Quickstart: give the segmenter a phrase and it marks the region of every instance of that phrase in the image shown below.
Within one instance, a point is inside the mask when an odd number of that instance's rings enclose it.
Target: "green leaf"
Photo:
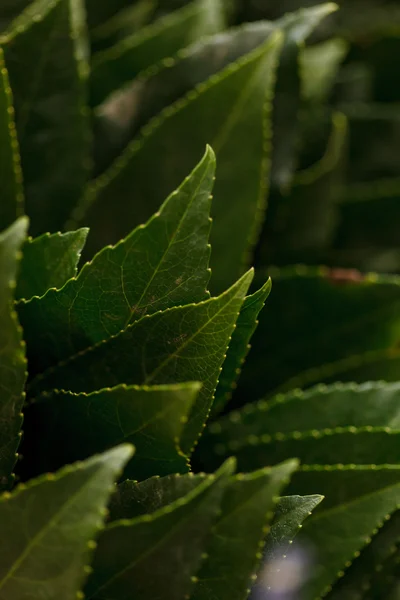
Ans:
[[[214,448],[215,455],[219,457],[219,463],[225,455],[236,455],[239,470],[254,470],[266,464],[275,464],[294,456],[298,458],[304,464],[391,464],[396,464],[400,462],[400,430],[393,431],[388,428],[366,426],[358,428],[350,426],[348,427],[329,428],[304,432],[295,431],[285,434],[277,431],[274,435],[250,436],[245,440],[236,440],[227,445],[217,444]]]
[[[250,296],[246,297],[239,315],[236,325],[223,366],[216,391],[213,406],[213,414],[220,412],[228,401],[239,377],[241,369],[250,348],[249,343],[258,323],[257,319],[260,312],[262,310],[271,290],[271,282],[269,279],[262,288]]]
[[[297,540],[301,546],[309,547],[310,543],[317,542],[312,553],[319,563],[313,565],[311,573],[314,578],[322,577],[327,570],[338,571],[332,575],[332,580],[342,577],[344,570],[346,576],[338,587],[338,598],[353,600],[354,596],[347,597],[345,590],[348,582],[350,590],[353,583],[359,591],[362,582],[372,574],[370,560],[376,566],[375,556],[378,564],[391,545],[390,523],[384,525],[397,508],[399,491],[400,471],[398,465],[340,465],[315,465],[302,467],[295,473],[286,493],[308,494],[317,488],[325,497],[324,501],[304,527]],[[319,527],[317,519],[321,516],[328,524],[328,528],[321,524],[321,539],[309,537],[307,527],[315,520],[312,530]],[[393,506],[385,512],[379,506],[382,496],[387,498],[392,494]],[[343,560],[339,567],[330,563],[330,559],[325,555],[331,551],[337,553],[338,561]],[[366,518],[363,528],[363,516],[373,519],[373,511],[377,519],[372,527]],[[305,597],[320,597],[323,591],[315,592],[306,592]],[[342,551],[340,547],[340,541],[344,541]],[[397,520],[391,524],[396,527]],[[363,559],[365,568],[367,572],[362,567]],[[339,592],[343,589],[343,597]],[[353,543],[353,549],[348,550]]]
[[[299,40],[310,32],[324,12],[324,8],[320,7],[297,12],[289,18],[284,17],[275,21],[261,21],[246,23],[213,36],[202,39],[182,50],[173,58],[163,61],[157,69],[149,69],[141,74],[127,87],[114,94],[99,107],[95,115],[95,151],[96,175],[102,173],[140,131],[143,126],[164,109],[189,93],[196,86],[204,82],[209,78],[266,42],[270,35],[280,29],[286,30],[289,36],[294,36],[297,28],[303,24],[304,28],[296,34]]]
[[[234,464],[230,460],[213,478],[209,477],[185,497],[151,514],[128,520],[116,521],[109,526],[100,538],[93,565],[93,573],[90,577],[85,590],[86,600],[99,600],[103,598],[122,598],[133,597],[137,600],[156,598],[160,600],[173,600],[189,596],[194,585],[193,578],[199,566],[211,526],[216,516],[227,480],[227,476],[232,472]],[[158,576],[153,577],[156,565]]]
[[[97,239],[95,249],[107,240],[112,242],[126,234],[126,224],[147,217],[159,204],[163,196],[176,186],[206,143],[212,140],[218,159],[218,171],[213,208],[214,223],[211,238],[215,259],[212,265],[215,290],[222,290],[240,274],[244,262],[248,262],[249,238],[252,244],[265,207],[269,149],[269,108],[281,36],[278,32],[271,39],[241,60],[210,79],[163,112],[143,130],[141,138],[133,141],[112,167],[92,184],[75,217],[97,230],[110,222],[109,206],[126,216],[110,234]],[[149,177],[145,167],[151,161],[154,176]],[[131,189],[135,189],[135,205],[131,201]],[[130,206],[129,216],[125,209]],[[243,146],[247,150],[243,156]],[[229,244],[230,252],[225,252]]]
[[[17,458],[16,452],[20,441],[21,434],[22,416],[21,412],[25,396],[24,390],[26,375],[25,345],[22,339],[22,331],[12,305],[16,281],[20,250],[26,235],[28,223],[26,218],[21,218],[0,235],[0,349],[0,421],[2,425],[0,436],[0,487],[6,486],[10,483],[11,474]]]
[[[307,521],[297,539],[297,543],[306,542],[314,547],[314,555],[316,562],[311,571],[309,580],[306,585],[305,598],[318,598],[327,594],[336,580],[343,576],[344,570],[348,568],[364,547],[371,543],[371,537],[378,529],[382,527],[389,516],[397,508],[400,489],[400,483],[380,489],[369,495],[362,496],[346,504],[342,504],[313,516]]]
[[[87,179],[89,139],[88,128],[88,116],[85,111],[85,83],[87,68],[84,57],[83,22],[81,0],[38,0],[29,5],[25,12],[20,15],[0,39],[13,92],[17,130],[20,147],[26,197],[26,211],[31,217],[33,235],[62,228],[72,208],[82,194]]]
[[[36,402],[27,408],[25,416],[23,454],[24,478],[48,471],[53,471],[63,465],[82,459],[124,442],[129,442],[135,446],[135,455],[125,468],[124,477],[133,477],[137,479],[145,479],[154,475],[188,472],[188,460],[181,451],[179,445],[183,429],[200,388],[200,384],[182,384],[169,386],[147,387],[142,388],[122,386],[88,394],[75,394],[68,392],[51,392],[38,398]],[[39,440],[37,434],[38,429],[42,432]]]
[[[14,114],[12,92],[9,83],[7,70],[5,67],[3,51],[0,48],[0,141],[1,145],[0,162],[0,179],[2,182],[2,196],[0,208],[0,229],[7,227],[19,216],[24,212],[24,200],[22,180],[22,174],[20,162],[19,148],[14,119]]]
[[[400,383],[368,382],[360,385],[336,383],[330,386],[319,385],[305,391],[297,390],[275,396],[269,400],[247,405],[240,411],[232,412],[211,425],[208,429],[204,444],[219,443],[228,444],[248,440],[252,437],[274,436],[279,432],[286,435],[298,432],[323,431],[328,428],[332,429],[347,427],[384,427],[396,430],[400,428]]]
[[[295,168],[298,131],[298,117],[301,101],[301,78],[299,70],[299,64],[301,53],[301,46],[316,27],[326,16],[337,10],[338,6],[332,2],[317,6],[303,9],[287,15],[280,20],[281,25],[285,32],[285,40],[277,74],[277,82],[273,103],[273,127],[271,181],[273,187],[284,189],[289,187]]]
[[[319,370],[325,364],[362,354],[397,347],[400,328],[400,290],[398,278],[370,275],[364,276],[357,272],[322,268],[295,267],[280,270],[273,279],[274,291],[268,302],[268,309],[261,314],[259,326],[252,339],[252,351],[242,373],[237,396],[244,397],[246,402],[257,399],[278,388],[283,391],[312,384],[321,381]],[[307,377],[299,375],[307,370]]]
[[[313,510],[323,501],[324,497],[319,495],[301,496],[294,495],[281,497],[278,502],[275,509],[274,518],[267,536],[264,549],[264,559],[267,563],[273,561],[280,560],[289,549],[293,541],[306,519],[311,515]]]
[[[156,6],[158,0],[138,0],[132,4],[130,3],[120,10],[104,23],[100,23],[98,26],[91,30],[92,51],[93,55],[102,50],[113,45],[143,28],[150,23],[153,17]]]
[[[143,73],[129,86],[115,93],[95,111],[95,175],[104,172],[140,131],[142,127],[164,109],[189,93],[195,87],[265,42],[276,28],[274,24],[269,22],[261,23],[249,23],[198,41],[178,53],[174,58],[164,61],[154,72],[150,69]]]
[[[115,0],[111,3],[107,0],[85,0],[88,23],[91,30],[108,22],[120,10],[121,10],[129,4],[132,0]]]
[[[288,482],[292,473],[298,466],[296,461],[290,461],[271,469],[266,469],[246,475],[241,474],[231,478],[224,494],[221,507],[221,515],[215,525],[212,538],[207,548],[207,556],[199,571],[195,588],[191,596],[195,600],[200,600],[212,598],[239,600],[244,598],[256,576],[256,570],[260,561],[264,537],[273,514],[273,509],[280,491]]]
[[[124,383],[128,384],[149,385],[198,381],[203,384],[184,430],[182,449],[185,453],[189,452],[200,433],[208,416],[221,367],[234,326],[253,275],[251,270],[225,293],[218,297],[200,303],[169,309],[141,319],[117,335],[77,355],[40,375],[32,383],[30,390],[32,396],[44,390],[63,389],[75,392],[87,392]]]
[[[372,539],[371,543],[365,548],[347,571],[345,577],[338,581],[338,582],[329,596],[329,600],[352,600],[359,590],[367,590],[372,587],[374,581],[380,574],[391,559],[394,553],[398,558],[398,552],[397,545],[400,539],[400,512],[397,510]],[[387,598],[386,593],[383,597]]]
[[[3,0],[1,4],[0,11],[0,33],[27,7],[31,0]]]
[[[61,288],[68,280],[76,275],[77,267],[88,232],[87,227],[76,231],[65,233],[46,234],[34,239],[30,238],[24,243],[16,294],[16,299],[30,299],[34,296],[42,296],[51,288]]]
[[[258,576],[257,581],[252,590],[252,596],[260,600],[272,593],[285,593],[281,585],[288,587],[287,591],[295,592],[293,584],[296,580],[296,559],[294,555],[294,565],[291,561],[292,557],[293,540],[302,527],[305,520],[311,515],[313,510],[321,503],[323,497],[318,495],[310,496],[295,496],[281,497],[277,504],[273,521],[266,539],[263,554],[263,564]],[[275,588],[278,579],[280,586],[279,592]]]
[[[70,280],[62,290],[51,290],[43,297],[19,305],[19,312],[32,362],[36,370],[42,370],[51,365],[114,335],[145,315],[177,305],[200,301],[208,296],[206,290],[210,274],[208,267],[210,251],[208,240],[210,229],[210,198],[215,170],[215,156],[209,147],[202,161],[176,192],[172,193],[155,216],[144,226],[140,226],[114,247],[105,248],[89,263],[84,266],[76,279]]]
[[[129,519],[150,513],[153,513],[164,507],[169,505],[189,494],[207,478],[211,481],[214,476],[210,475],[189,473],[184,475],[176,474],[161,477],[155,476],[140,482],[127,480],[118,485],[116,491],[111,500],[109,509],[110,513],[109,516],[111,521],[125,519]]]
[[[0,534],[4,544],[0,564],[0,599],[21,598],[56,598],[60,600],[69,600],[77,595],[85,577],[85,568],[89,561],[90,550],[95,545],[93,539],[101,528],[105,509],[112,485],[122,466],[132,453],[131,446],[122,446],[107,453],[63,470],[54,476],[46,476],[17,489],[11,494],[4,494],[0,499]]]
[[[327,101],[341,63],[344,59],[349,50],[349,44],[341,38],[333,38],[318,44],[303,49],[300,54],[300,58],[302,86],[302,96],[306,101],[317,102],[323,102]]]
[[[136,77],[141,72],[157,64],[163,59],[173,56],[182,48],[206,35],[211,35],[224,29],[225,25],[223,2],[219,0],[196,0],[183,8],[157,20],[137,33],[125,38],[111,48],[96,54],[92,64],[91,83],[91,104],[95,106],[101,103],[108,95]]]
[[[343,114],[338,113],[320,118],[311,110],[306,124],[304,136],[308,139],[316,129],[319,137],[324,130],[325,122],[329,128],[327,135],[326,147],[321,157],[309,167],[298,171],[294,176],[293,183],[289,193],[276,190],[271,195],[268,215],[259,253],[262,264],[291,264],[298,261],[315,264],[324,261],[332,245],[339,217],[339,209],[337,201],[338,190],[342,177],[344,151],[348,132],[347,121]]]

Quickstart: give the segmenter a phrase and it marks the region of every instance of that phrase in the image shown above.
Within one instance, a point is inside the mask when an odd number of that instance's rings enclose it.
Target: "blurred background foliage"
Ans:
[[[340,3],[340,10],[326,18],[308,40],[306,48],[286,53],[279,69],[275,103],[273,168],[267,217],[256,251],[255,266],[280,265],[296,262],[358,268],[364,271],[395,272],[400,271],[400,155],[398,151],[400,136],[400,75],[397,62],[400,51],[400,7],[398,2],[378,0],[354,0]],[[98,54],[159,18],[190,3],[183,0],[119,0],[112,3],[87,0],[94,62]],[[141,121],[126,128],[126,115],[140,96],[140,87],[136,84],[119,104],[125,139],[117,127],[114,101],[114,118],[107,118],[107,100],[97,110],[96,130],[100,141],[102,135],[111,136],[115,143],[114,151],[105,156],[103,143],[97,142],[95,174],[101,173],[138,129]],[[276,20],[291,11],[318,4],[315,0],[227,0],[226,5],[231,27],[258,20]]]

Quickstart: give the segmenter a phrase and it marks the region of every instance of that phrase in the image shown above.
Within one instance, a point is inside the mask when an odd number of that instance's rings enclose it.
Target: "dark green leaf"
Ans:
[[[243,600],[256,576],[256,570],[260,561],[264,537],[273,514],[274,505],[281,490],[288,482],[292,473],[297,467],[297,461],[290,461],[271,469],[266,469],[246,475],[241,474],[231,478],[224,494],[221,507],[221,515],[215,525],[212,538],[207,548],[207,556],[199,571],[195,588],[191,596],[195,600],[217,598],[221,600]]]
[[[273,435],[251,436],[245,440],[234,440],[227,445],[217,444],[214,448],[214,454],[219,457],[219,464],[224,456],[236,455],[239,470],[254,470],[266,464],[275,464],[291,457],[298,457],[303,464],[384,464],[396,464],[400,462],[400,430],[393,431],[388,428],[374,428],[369,426],[358,428],[349,426],[303,432],[295,431],[288,434],[277,432]]]
[[[110,509],[110,520],[131,519],[138,516],[153,513],[187,495],[203,482],[205,478],[212,478],[214,475],[197,474],[189,473],[185,475],[174,474],[163,477],[156,476],[141,482],[127,480],[118,485],[117,489],[112,498]]]
[[[260,247],[258,251],[259,256],[258,260],[265,264],[287,265],[298,261],[314,264],[323,262],[332,245],[339,217],[339,209],[337,199],[339,186],[342,178],[344,149],[347,137],[347,119],[340,113],[334,113],[328,117],[324,111],[320,118],[314,111],[310,111],[309,119],[310,125],[303,123],[305,130],[304,136],[308,139],[311,135],[310,127],[315,128],[319,137],[324,130],[326,124],[330,126],[323,155],[310,166],[299,171],[295,174],[290,192],[275,190],[271,193],[269,207]]]
[[[66,392],[51,392],[42,396],[26,410],[22,451],[25,457],[23,463],[24,477],[48,471],[53,471],[63,465],[79,460],[124,442],[132,443],[135,447],[135,455],[125,469],[124,476],[142,480],[154,475],[188,472],[188,460],[179,448],[183,428],[200,388],[200,384],[182,384],[173,386],[145,387],[133,387],[121,386],[86,395]],[[42,431],[39,440],[36,433]]]
[[[142,74],[129,86],[114,94],[98,108],[95,117],[95,133],[96,145],[95,152],[96,174],[103,172],[139,132],[141,128],[165,108],[186,95],[195,87],[264,43],[276,28],[275,23],[265,22],[248,23],[199,41],[184,49],[174,58],[164,62],[156,72],[149,70]]]
[[[206,35],[211,35],[224,29],[225,25],[223,2],[219,0],[196,0],[188,5],[156,21],[137,33],[125,38],[111,48],[96,54],[93,61],[91,79],[91,103],[95,106],[101,103],[108,95],[136,77],[141,72],[158,63],[163,59],[173,56],[182,48]]]
[[[385,524],[398,505],[400,473],[399,466],[377,465],[324,465],[305,466],[295,473],[289,486],[288,493],[306,494],[318,489],[326,498],[311,519],[307,521],[298,539],[299,544],[308,547],[309,543],[315,544],[312,550],[314,558],[318,564],[312,565],[310,573],[315,580],[322,578],[331,570],[332,581],[343,576],[343,572],[346,568],[346,576],[337,588],[338,596],[332,596],[345,600],[353,600],[355,595],[346,596],[346,589],[361,589],[363,583],[373,574],[371,567],[378,564],[391,546],[398,520],[397,513],[392,517],[396,520],[392,522],[393,530],[390,523]],[[392,506],[385,511],[380,503],[384,498],[388,499],[392,494]],[[335,567],[328,555],[331,552],[337,555],[338,562]],[[320,596],[323,591],[306,593],[305,598]],[[313,533],[309,536],[308,529],[309,524]],[[375,523],[371,525],[375,513]],[[315,536],[316,528],[320,532]],[[320,516],[324,521],[319,521]]]
[[[203,160],[177,191],[170,195],[158,213],[144,226],[140,226],[114,247],[107,247],[95,257],[92,262],[85,265],[76,279],[70,280],[62,290],[51,290],[42,298],[19,305],[19,312],[33,365],[37,370],[41,370],[90,346],[117,334],[131,323],[145,315],[177,305],[203,300],[208,295],[206,290],[210,274],[208,267],[210,249],[208,242],[210,227],[210,197],[215,169],[215,159],[212,151],[209,147]],[[112,227],[108,220],[107,228]]]
[[[133,597],[137,600],[156,598],[160,600],[171,600],[188,597],[194,585],[193,578],[198,569],[212,525],[220,505],[221,496],[227,482],[227,476],[232,472],[234,463],[228,461],[216,476],[207,478],[186,496],[152,514],[112,523],[101,536],[93,565],[94,572],[89,579],[85,592],[86,600],[99,600],[105,598],[121,599]],[[157,577],[153,576],[157,565]]]
[[[51,288],[61,288],[68,280],[76,275],[77,267],[88,232],[87,228],[83,228],[74,232],[50,234],[45,234],[37,238],[27,240],[23,247],[23,251],[16,293],[16,299],[29,299],[35,296],[42,296]]]
[[[283,270],[273,277],[274,292],[270,297],[267,309],[260,316],[260,324],[252,339],[252,349],[239,382],[238,397],[243,397],[247,401],[255,400],[278,387],[284,391],[321,381],[319,370],[324,364],[353,357],[360,354],[397,347],[400,324],[400,289],[397,277],[362,276],[359,272],[320,268],[295,267]],[[299,375],[308,369],[307,379]]]
[[[258,323],[258,315],[263,308],[271,290],[271,282],[269,279],[260,290],[245,299],[237,321],[235,331],[233,332],[226,359],[225,359],[215,395],[213,406],[213,413],[220,412],[228,401],[239,377],[242,365],[250,348],[249,343]]]
[[[319,495],[301,496],[294,495],[281,497],[278,502],[275,509],[274,518],[267,536],[264,551],[264,558],[267,564],[271,561],[275,561],[281,559],[289,549],[300,528],[306,519],[311,515],[313,510],[323,501],[324,497]]]
[[[113,95],[99,107],[96,116],[96,174],[103,172],[149,120],[212,76],[264,43],[273,32],[281,28],[292,36],[296,34],[298,41],[307,36],[326,11],[324,6],[297,12],[289,18],[285,17],[273,22],[268,21],[242,24],[240,26],[199,41],[179,52],[174,58],[163,62],[157,70],[151,69],[143,73],[128,87]],[[301,30],[295,29],[304,26]]]
[[[143,28],[151,22],[153,17],[158,0],[136,0],[133,4],[129,2],[129,4],[114,14],[110,19],[91,30],[92,51],[93,55],[102,50],[113,45]]]
[[[125,234],[127,224],[146,218],[159,204],[162,198],[177,185],[206,143],[212,140],[217,154],[219,168],[215,191],[214,215],[215,219],[211,237],[215,259],[213,264],[214,288],[221,291],[237,277],[248,258],[249,245],[252,245],[265,207],[269,149],[269,106],[281,36],[277,32],[270,40],[240,61],[230,66],[167,109],[144,129],[141,138],[133,142],[110,169],[93,183],[76,216],[94,229],[102,228],[110,222],[110,206],[124,217],[107,236],[97,238],[95,249],[106,241],[115,241]],[[147,166],[151,160],[154,175],[149,178]],[[135,189],[135,204],[131,203],[131,189]]]
[[[141,319],[117,335],[81,353],[38,376],[31,386],[31,394],[35,395],[43,390],[62,389],[78,392],[87,392],[124,383],[129,384],[149,385],[198,381],[203,384],[184,431],[181,447],[185,453],[189,452],[200,433],[208,416],[221,367],[239,312],[253,275],[251,270],[225,293],[218,297],[200,303],[169,309]]]
[[[334,38],[312,46],[303,49],[300,54],[300,59],[302,86],[302,95],[305,100],[311,102],[323,102],[327,100],[330,93],[341,62],[342,62],[349,50],[349,45],[342,38]]]
[[[7,71],[5,67],[3,51],[0,48],[0,142],[1,146],[0,159],[0,179],[2,183],[2,193],[0,209],[0,229],[7,227],[19,216],[23,213],[24,207],[24,201],[22,179],[22,174],[20,162],[19,147],[14,120],[14,114],[12,92],[9,83]]]
[[[400,489],[400,483],[380,489],[369,495],[361,496],[351,502],[320,512],[306,521],[301,533],[297,538],[297,542],[311,544],[314,549],[315,564],[313,566],[306,586],[305,597],[310,598],[315,598],[326,595],[331,589],[332,584],[344,574],[344,570],[348,568],[364,547],[371,543],[371,536],[375,534],[376,530],[382,527],[390,514],[397,508]]]
[[[277,74],[277,83],[274,98],[272,154],[271,181],[273,187],[284,189],[290,186],[295,167],[296,159],[298,130],[297,123],[301,100],[301,78],[299,70],[299,63],[301,55],[301,46],[321,20],[338,8],[336,4],[327,3],[315,7],[303,9],[297,13],[289,14],[281,19],[280,23],[286,34],[281,57]]]
[[[0,8],[0,32],[2,32],[27,6],[32,0],[2,0]]]
[[[218,443],[226,444],[244,441],[253,436],[273,436],[278,432],[288,435],[298,432],[323,431],[328,428],[332,429],[340,427],[387,427],[393,429],[400,429],[400,383],[367,382],[361,385],[351,384],[334,384],[330,386],[320,385],[305,391],[295,390],[258,403],[248,404],[239,412],[232,412],[209,427],[204,443],[208,445]]]
[[[0,40],[2,46],[13,92],[18,136],[20,145],[26,196],[26,212],[31,216],[33,235],[60,229],[83,191],[87,179],[88,161],[88,116],[85,111],[85,82],[87,67],[83,56],[84,51],[82,6],[80,0],[38,0],[29,6]]]
[[[298,557],[292,555],[293,541],[303,525],[304,521],[311,515],[313,510],[322,502],[323,496],[289,496],[280,498],[276,506],[274,519],[266,539],[264,550],[264,561],[255,585],[252,591],[252,598],[260,600],[276,593],[296,593],[296,579],[299,579],[297,566],[299,562]],[[276,589],[277,581],[280,588]]]
[[[112,484],[132,452],[131,446],[122,446],[107,453],[61,471],[55,476],[46,476],[19,488],[11,494],[4,494],[0,500],[0,532],[2,543],[0,566],[0,598],[4,600],[28,598],[56,598],[60,600],[70,600],[77,596],[85,577],[85,568],[89,560],[90,549],[94,547],[93,539],[101,527]]]
[[[400,539],[400,512],[397,510],[372,539],[371,543],[362,551],[360,555],[346,572],[346,576],[340,580],[328,597],[331,600],[352,600],[359,590],[366,590],[371,587],[377,574],[383,570],[384,566],[392,558],[393,554],[398,554],[397,545]],[[381,597],[387,598],[387,595]]]
[[[111,2],[108,0],[85,0],[87,14],[88,24],[91,30],[106,23],[121,10],[131,3],[137,0],[114,0]]]
[[[4,487],[10,482],[11,474],[17,457],[16,452],[20,441],[22,418],[21,413],[25,395],[24,390],[26,375],[25,345],[22,339],[22,331],[12,305],[16,283],[18,263],[20,256],[20,250],[25,238],[28,224],[26,218],[22,218],[0,235],[0,358],[0,420],[1,424],[0,445],[0,487]]]

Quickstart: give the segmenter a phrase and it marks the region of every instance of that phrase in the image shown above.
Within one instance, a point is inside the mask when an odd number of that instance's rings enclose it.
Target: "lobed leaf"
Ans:
[[[20,147],[26,199],[26,212],[31,216],[31,225],[34,235],[47,231],[60,229],[82,193],[86,183],[88,167],[88,145],[89,139],[88,116],[85,110],[85,82],[87,71],[84,55],[85,48],[82,8],[80,0],[36,0],[14,21],[0,39],[3,49],[14,100],[16,125]]]
[[[155,216],[144,226],[140,226],[114,247],[105,248],[89,263],[84,266],[76,279],[72,279],[60,290],[51,290],[42,298],[34,298],[30,302],[20,304],[18,308],[28,346],[28,353],[35,371],[40,371],[119,332],[142,317],[173,306],[202,300],[209,295],[206,290],[210,274],[208,267],[210,249],[208,242],[210,227],[209,208],[215,169],[215,156],[209,147],[202,161],[176,192],[172,193]]]
[[[228,67],[217,76],[213,77],[163,112],[143,130],[141,138],[132,142],[114,165],[90,186],[86,197],[74,216],[95,230],[104,231],[105,223],[109,224],[109,202],[123,217],[104,238],[98,237],[91,249],[97,249],[104,241],[113,242],[126,234],[126,224],[147,218],[159,204],[162,197],[177,185],[206,143],[211,141],[218,157],[219,172],[216,184],[214,210],[215,224],[212,231],[211,242],[217,258],[212,264],[215,289],[222,290],[240,274],[240,265],[248,258],[249,238],[252,242],[265,206],[269,148],[269,107],[281,37],[277,32],[264,44],[237,63]],[[147,177],[147,166],[151,160],[155,177]],[[233,238],[236,242],[229,253],[223,251]],[[132,187],[135,191],[135,209],[129,199]],[[241,151],[246,146],[246,155]]]
[[[42,296],[51,288],[61,288],[67,281],[75,276],[77,272],[77,267],[88,232],[87,228],[83,228],[74,232],[49,234],[45,234],[35,239],[30,238],[25,243],[22,249],[22,256],[16,292],[16,300],[29,299],[35,296]]]
[[[4,494],[0,499],[0,530],[2,543],[0,565],[0,599],[31,597],[55,598],[66,600],[76,597],[84,580],[91,549],[95,547],[93,539],[101,528],[107,502],[113,482],[132,453],[132,448],[126,445],[77,465],[70,466],[53,476],[48,475],[18,488],[11,494]]]
[[[182,473],[188,471],[188,459],[181,451],[179,445],[184,426],[200,388],[200,384],[182,384],[167,386],[141,387],[121,386],[88,394],[54,391],[44,394],[26,409],[25,419],[23,453],[25,457],[23,463],[24,474],[31,477],[39,473],[55,470],[61,466],[87,457],[122,443],[132,443],[135,447],[135,454],[124,470],[124,476],[142,480],[155,475],[165,475],[169,473]],[[42,433],[39,440],[37,434],[39,429]]]
[[[1,145],[0,162],[0,178],[2,182],[2,198],[0,208],[0,229],[10,226],[16,218],[20,216],[24,210],[24,199],[20,159],[19,148],[14,119],[14,114],[12,92],[9,84],[8,73],[4,61],[4,53],[0,48],[0,141]]]
[[[12,305],[16,283],[20,250],[25,239],[28,224],[26,218],[21,218],[0,235],[0,350],[0,421],[2,425],[0,433],[0,487],[6,487],[11,481],[11,474],[17,458],[16,452],[20,442],[22,419],[22,411],[25,395],[26,366],[25,351],[25,345],[22,338],[22,331]]]
[[[105,98],[128,82],[132,81],[139,73],[157,64],[163,59],[173,56],[182,48],[202,37],[217,33],[225,27],[224,9],[222,0],[195,0],[182,8],[157,20],[138,32],[134,33],[120,41],[114,46],[96,54],[93,61],[90,81],[91,91],[91,104],[95,106],[101,103]]]
[[[190,595],[194,585],[193,577],[198,569],[211,527],[220,505],[221,497],[227,482],[227,478],[234,468],[234,462],[228,461],[215,476],[207,478],[189,494],[164,508],[159,509],[150,515],[145,515],[132,519],[113,522],[101,536],[93,565],[93,571],[85,590],[85,597],[89,600],[99,600],[106,597],[121,598],[133,596],[138,600],[149,598],[157,598],[161,600],[172,600]],[[158,576],[154,578],[154,565],[157,565]]]
[[[200,303],[169,309],[141,319],[118,334],[80,353],[39,375],[30,387],[31,397],[45,390],[63,389],[75,392],[88,392],[121,384],[149,385],[198,381],[203,384],[186,424],[182,440],[182,451],[189,452],[196,441],[208,416],[221,367],[241,307],[253,275],[251,270],[225,293],[218,297]]]

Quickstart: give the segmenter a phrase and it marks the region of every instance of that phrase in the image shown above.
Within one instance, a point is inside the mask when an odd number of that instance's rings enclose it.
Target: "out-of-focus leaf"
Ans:
[[[88,116],[85,110],[85,92],[87,72],[85,34],[81,0],[36,0],[12,23],[9,29],[0,39],[4,54],[14,98],[16,125],[20,147],[26,199],[26,211],[31,219],[31,230],[33,235],[61,229],[70,212],[83,192],[87,180],[89,143]]]
[[[101,103],[108,95],[136,77],[141,72],[158,63],[163,59],[173,56],[182,48],[206,35],[211,35],[224,29],[225,25],[223,4],[222,0],[195,0],[187,6],[166,16],[162,19],[156,21],[137,33],[123,39],[111,48],[96,54],[93,61],[90,83],[91,87],[91,104],[95,106]]]
[[[321,268],[294,267],[276,271],[275,278],[271,270],[274,292],[269,298],[268,309],[261,313],[259,326],[252,339],[252,349],[242,373],[236,398],[238,404],[243,393],[247,401],[255,400],[278,388],[284,391],[325,380],[319,372],[325,364],[348,359],[367,352],[374,352],[397,348],[400,328],[400,289],[397,277],[362,276],[359,272]],[[307,372],[307,378],[302,377],[302,372]],[[358,365],[356,357],[354,367]]]
[[[286,34],[277,74],[277,82],[273,102],[273,125],[271,181],[272,188],[287,190],[290,186],[296,165],[298,134],[298,118],[301,102],[301,79],[300,68],[301,46],[307,38],[322,20],[328,15],[337,10],[337,5],[333,3],[326,3],[315,7],[302,9],[295,13],[286,15],[281,21],[281,25]]]
[[[113,229],[92,244],[91,250],[95,250],[106,241],[113,242],[126,233],[126,225],[148,216],[159,204],[163,196],[171,191],[186,173],[206,142],[212,141],[218,160],[218,175],[215,188],[215,200],[213,207],[214,225],[212,229],[211,240],[215,258],[212,264],[214,290],[222,290],[233,281],[249,258],[249,249],[252,245],[265,207],[269,160],[269,99],[272,89],[281,36],[278,34],[255,51],[209,80],[183,99],[164,111],[161,116],[144,129],[141,139],[133,142],[112,168],[92,184],[77,216],[95,230],[101,230],[109,221],[110,200],[120,216]],[[153,166],[153,176],[149,178],[147,170],[148,160]],[[229,243],[230,251],[225,252]],[[243,146],[247,152],[243,156]],[[230,244],[235,238],[235,245]]]
[[[327,100],[332,88],[340,64],[344,59],[349,50],[349,45],[343,40],[339,38],[335,38],[326,41],[319,44],[304,48],[300,54],[300,62],[302,86],[302,95],[303,99],[309,102],[323,102]]]
[[[2,183],[0,211],[0,229],[10,226],[16,218],[20,216],[24,210],[24,198],[22,180],[22,174],[20,162],[19,146],[15,126],[12,93],[9,83],[7,70],[5,67],[3,51],[0,48],[0,142],[1,146],[0,155],[0,179]]]

